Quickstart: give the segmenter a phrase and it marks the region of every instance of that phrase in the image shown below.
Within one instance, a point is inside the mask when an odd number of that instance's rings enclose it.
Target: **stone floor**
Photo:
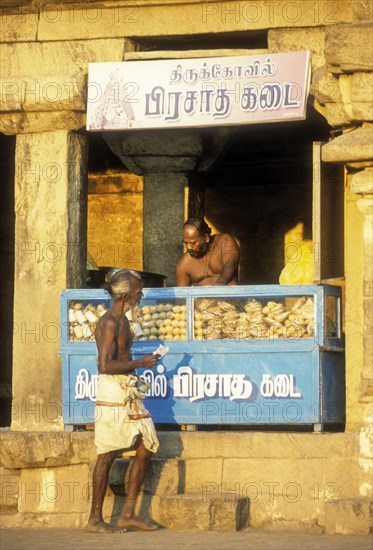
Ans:
[[[263,532],[250,529],[237,532],[224,532],[160,530],[152,533],[133,532],[121,534],[92,534],[80,529],[44,529],[2,529],[0,536],[0,550],[80,550],[117,550],[125,548],[133,550],[180,550],[308,550],[372,550],[372,540],[371,536],[353,535],[331,535]]]

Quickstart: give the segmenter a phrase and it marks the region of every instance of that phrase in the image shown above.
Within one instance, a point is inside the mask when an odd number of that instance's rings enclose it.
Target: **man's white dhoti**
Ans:
[[[139,393],[136,389],[135,385],[137,378],[131,375],[110,375],[100,374],[98,378],[98,384],[95,415],[95,443],[97,450],[97,454],[101,454],[116,450],[133,448],[139,434],[141,434],[145,447],[153,453],[157,452],[159,444],[154,425],[149,413],[145,408]]]

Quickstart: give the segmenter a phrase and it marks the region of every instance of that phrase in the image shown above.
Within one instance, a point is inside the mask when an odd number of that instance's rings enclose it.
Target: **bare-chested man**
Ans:
[[[237,244],[233,237],[229,234],[218,234],[211,236],[211,228],[207,225],[203,219],[195,218],[191,218],[183,224],[182,236],[186,251],[176,266],[176,280],[177,286],[194,286],[237,285],[238,279],[239,249]]]
[[[104,522],[102,510],[110,469],[115,458],[125,450],[136,448],[136,455],[130,469],[126,499],[117,524],[119,529],[140,530],[153,530],[157,528],[144,522],[134,514],[137,497],[149,465],[151,455],[158,450],[158,442],[153,422],[133,386],[136,381],[134,374],[136,368],[153,368],[159,358],[153,353],[133,361],[130,351],[132,340],[130,325],[125,313],[138,303],[142,295],[142,282],[139,273],[119,268],[110,274],[108,288],[113,300],[112,306],[98,322],[95,335],[98,351],[98,366],[99,374],[96,407],[95,441],[98,457],[93,476],[93,497],[90,517],[86,529],[93,532],[107,532],[116,530]]]

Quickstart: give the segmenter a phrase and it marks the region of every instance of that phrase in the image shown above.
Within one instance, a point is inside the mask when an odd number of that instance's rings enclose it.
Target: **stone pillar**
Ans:
[[[167,283],[169,287],[175,285],[175,266],[182,253],[181,227],[185,218],[184,189],[187,184],[187,174],[196,170],[197,162],[203,153],[202,142],[199,131],[169,129],[160,131],[106,133],[104,137],[110,148],[123,162],[131,172],[140,175],[144,175],[144,191],[143,216],[144,220],[143,243],[143,263],[144,271],[156,272],[168,277]]]
[[[184,190],[188,182],[186,175],[181,173],[168,172],[145,174],[144,181],[143,216],[144,222],[143,264],[145,271],[162,273],[168,277],[167,286],[175,286],[176,282],[175,273],[176,262],[181,257],[183,250],[181,236],[181,228],[184,221]]]
[[[322,159],[327,162],[337,162],[346,164],[348,170],[346,192],[346,225],[345,242],[346,252],[345,259],[346,296],[346,395],[347,429],[354,430],[357,426],[366,424],[366,404],[371,403],[373,398],[372,361],[372,303],[373,299],[372,284],[372,228],[373,208],[372,201],[373,195],[372,170],[373,148],[373,127],[369,124],[365,124],[361,127],[344,133],[322,147]]]
[[[360,382],[359,401],[363,403],[372,403],[373,399],[373,374],[372,370],[373,360],[373,255],[373,168],[369,167],[354,174],[351,179],[351,188],[354,193],[362,194],[362,198],[357,201],[357,206],[364,216],[364,222],[363,235],[364,239],[363,290],[363,305],[364,317],[363,340],[363,366],[360,377]]]
[[[61,409],[61,361],[58,354],[60,343],[60,291],[66,288],[83,286],[85,279],[86,247],[86,209],[85,140],[81,135],[62,131],[18,135],[16,145],[15,196],[15,264],[13,349],[13,381],[12,430],[57,430],[62,428]]]

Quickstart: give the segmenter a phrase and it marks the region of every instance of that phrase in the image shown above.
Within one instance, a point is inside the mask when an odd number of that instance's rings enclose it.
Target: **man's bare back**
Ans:
[[[114,360],[127,361],[131,360],[131,354],[130,350],[132,343],[132,336],[128,319],[122,315],[118,317],[116,316],[109,310],[105,316],[101,317],[97,325],[95,333],[96,341],[97,342],[99,365],[101,361],[101,353],[106,354],[106,360],[110,361]],[[112,340],[109,339],[110,344],[108,346],[108,333],[112,335]]]

